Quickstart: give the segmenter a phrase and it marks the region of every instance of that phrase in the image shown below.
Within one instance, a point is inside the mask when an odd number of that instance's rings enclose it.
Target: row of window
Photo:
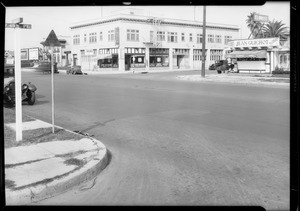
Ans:
[[[167,32],[167,34],[163,31],[157,31],[156,36],[154,36],[154,31],[150,31],[150,40],[153,41],[166,41],[166,36],[168,42],[172,42],[177,43],[178,41],[178,36],[179,36],[177,32]],[[127,41],[139,41],[139,30],[129,29],[127,31]],[[209,43],[222,43],[222,36],[220,35],[216,35],[208,34],[207,41]],[[93,33],[89,33],[89,42],[90,44],[98,42],[97,41],[97,34],[98,33],[94,32]],[[115,30],[109,30],[108,33],[108,41],[115,41]],[[73,44],[75,45],[79,45],[80,43],[80,35],[74,35],[73,38]],[[203,35],[201,34],[196,34],[196,43],[202,43],[203,41]],[[224,43],[227,44],[231,39],[232,41],[232,36],[224,36]],[[186,42],[186,38],[185,33],[181,33],[180,37],[182,42]],[[193,34],[191,33],[190,32],[188,38],[189,42],[193,42]],[[99,41],[103,41],[103,32],[99,32]],[[87,41],[87,34],[84,34],[84,43],[88,42]]]

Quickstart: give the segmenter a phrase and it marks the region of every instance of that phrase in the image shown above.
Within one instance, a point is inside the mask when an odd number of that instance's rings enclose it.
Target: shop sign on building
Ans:
[[[263,15],[256,13],[254,13],[254,21],[261,22],[266,22],[270,21],[268,20],[268,16],[267,15]]]
[[[28,50],[29,49],[22,49],[21,52],[21,60],[28,60],[29,59]]]
[[[90,55],[88,56],[93,55],[94,55],[94,53],[93,49],[86,49],[85,54],[86,55]]]
[[[29,60],[38,60],[39,58],[39,49],[37,48],[32,48],[30,49],[29,50]]]
[[[279,47],[280,43],[279,42],[279,37],[273,37],[275,38],[270,38],[254,39],[236,40],[230,42],[229,46],[231,47],[238,48],[257,47]]]

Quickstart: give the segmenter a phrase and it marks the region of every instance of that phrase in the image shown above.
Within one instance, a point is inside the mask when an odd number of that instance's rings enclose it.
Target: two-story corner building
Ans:
[[[57,47],[54,47],[53,52],[54,62],[57,63],[58,68],[59,67],[62,67],[67,66],[71,64],[71,53],[70,36],[65,36],[59,35],[57,37],[59,41],[61,46]],[[48,60],[50,55],[49,53],[50,47],[48,46],[44,46],[44,44],[45,40],[40,43],[43,45],[43,60]]]
[[[203,37],[202,32],[202,23],[198,21],[192,21],[137,15],[131,10],[119,14],[95,20],[87,21],[71,25],[71,36],[72,40],[71,44],[72,60],[73,65],[81,65],[81,68],[86,71],[91,70],[115,70],[124,71],[128,70],[177,69],[197,69],[201,68],[201,57]],[[225,49],[229,41],[239,37],[239,27],[234,25],[230,25],[207,23],[206,30],[206,68],[216,60],[224,59],[224,54],[223,49]]]

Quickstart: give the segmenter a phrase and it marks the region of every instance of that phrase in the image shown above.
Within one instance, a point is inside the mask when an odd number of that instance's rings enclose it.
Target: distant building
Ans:
[[[61,45],[62,46],[56,47],[54,47],[53,56],[54,60],[53,61],[58,64],[57,65],[58,67],[62,67],[67,66],[70,64],[71,64],[71,55],[70,57],[71,52],[70,41],[70,37],[68,36],[63,36],[59,35],[57,37]],[[43,44],[43,51],[42,49],[43,55],[43,60],[48,60],[50,59],[49,46],[44,46],[44,44],[45,40],[40,43],[42,46]]]
[[[122,14],[117,14],[95,20],[90,20],[75,24],[71,26],[71,36],[72,40],[71,44],[72,60],[72,65],[81,65],[82,69],[86,71],[114,70],[121,71],[131,70],[172,69],[201,69],[201,57],[203,37],[202,32],[202,23],[198,21],[191,21],[140,15],[142,11],[137,11],[133,9],[122,10]],[[224,24],[207,23],[206,32],[206,68],[217,60],[224,59],[224,48],[228,48],[228,42],[233,39],[237,39],[239,35],[239,26]]]

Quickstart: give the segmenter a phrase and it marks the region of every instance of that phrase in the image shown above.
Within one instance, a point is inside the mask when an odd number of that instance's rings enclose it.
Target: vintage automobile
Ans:
[[[226,60],[217,60],[216,62],[215,60],[215,64],[213,64],[208,68],[211,70],[217,70],[218,74],[221,74],[222,72],[225,73],[225,71],[233,70],[234,66],[234,64],[227,63],[229,62]]]
[[[36,70],[44,73],[49,73],[50,75],[51,71],[51,62],[49,61],[43,61],[39,62],[39,63],[37,67],[35,67]],[[56,62],[53,66],[54,70],[54,73],[59,73],[58,68],[57,70],[57,66]]]
[[[15,104],[15,88],[14,69],[14,65],[7,65],[6,63],[4,70],[4,84],[3,97],[4,101],[5,101],[10,104],[13,105]],[[21,93],[22,101],[27,101],[29,105],[33,105],[35,102],[36,97],[35,96],[35,91],[37,90],[36,86],[29,82],[23,84]]]
[[[75,66],[69,66],[67,71],[65,72],[68,74],[78,74],[82,75],[83,73],[81,70],[81,66],[77,65]]]

